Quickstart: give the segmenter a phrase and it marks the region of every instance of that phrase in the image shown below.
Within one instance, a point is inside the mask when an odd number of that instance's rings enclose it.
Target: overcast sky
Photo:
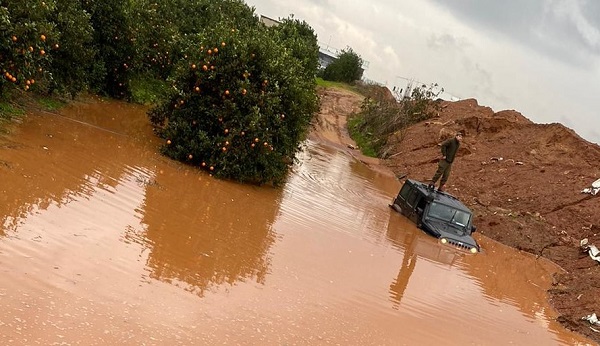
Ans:
[[[412,79],[427,84],[437,83],[447,91],[446,97],[475,98],[482,105],[491,107],[495,111],[514,109],[536,123],[558,122],[575,130],[579,135],[592,142],[600,143],[600,54],[600,1],[593,0],[296,0],[245,0],[260,14],[276,19],[293,16],[309,23],[315,31],[321,44],[339,49],[350,47],[369,63],[364,77],[386,85],[392,90],[394,86],[403,87]]]

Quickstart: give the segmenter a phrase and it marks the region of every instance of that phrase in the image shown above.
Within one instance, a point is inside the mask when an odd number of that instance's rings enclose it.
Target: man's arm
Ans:
[[[442,159],[445,159],[447,154],[447,150],[450,144],[450,141],[453,139],[449,139],[445,141],[441,144],[441,147]]]

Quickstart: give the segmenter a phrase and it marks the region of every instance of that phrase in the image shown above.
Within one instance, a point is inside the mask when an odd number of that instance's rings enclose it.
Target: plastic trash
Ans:
[[[595,313],[591,313],[593,314],[586,316],[581,319],[583,320],[587,320],[591,324],[600,325],[600,322],[596,314]]]
[[[583,251],[588,253],[592,259],[597,261],[600,262],[600,251],[595,245],[591,244],[589,244],[589,239],[585,238],[580,241],[580,246]]]
[[[592,183],[591,186],[591,187],[584,188],[582,191],[582,193],[586,193],[590,194],[595,195],[599,192],[600,192],[600,179],[598,179]]]

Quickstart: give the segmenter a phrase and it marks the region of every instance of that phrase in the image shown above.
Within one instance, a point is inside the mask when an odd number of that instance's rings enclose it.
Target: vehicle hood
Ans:
[[[479,250],[479,246],[473,238],[470,233],[465,227],[453,226],[447,222],[441,221],[434,219],[429,218],[425,220],[425,223],[434,231],[440,235],[440,238],[445,238],[455,245],[468,248],[475,247]]]

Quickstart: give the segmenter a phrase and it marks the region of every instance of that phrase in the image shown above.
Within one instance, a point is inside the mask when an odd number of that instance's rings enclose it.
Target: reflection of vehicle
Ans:
[[[470,234],[475,231],[476,227],[472,224],[472,214],[470,210],[455,197],[447,193],[431,190],[423,183],[413,180],[407,179],[397,196],[394,200],[390,207],[407,217],[417,224],[417,226],[426,232],[440,239],[441,243],[448,243],[458,248],[467,250],[473,253],[479,252],[480,247]]]

